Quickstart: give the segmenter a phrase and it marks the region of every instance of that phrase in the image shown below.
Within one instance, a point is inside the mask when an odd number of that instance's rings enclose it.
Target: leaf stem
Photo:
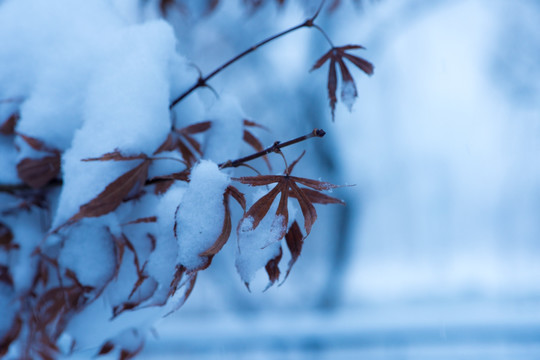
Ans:
[[[322,137],[327,133],[321,129],[314,129],[313,131],[307,134],[288,141],[282,143],[277,141],[269,147],[261,151],[235,160],[230,160],[225,162],[218,165],[220,169],[232,167],[238,167],[244,163],[258,158],[273,152],[279,153],[281,148],[282,148],[301,142],[314,137]]]

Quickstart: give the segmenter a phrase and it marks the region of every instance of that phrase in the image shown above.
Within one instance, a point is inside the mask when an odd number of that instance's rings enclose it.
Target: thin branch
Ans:
[[[332,48],[334,48],[335,47],[331,39],[330,38],[322,28],[316,24],[312,24],[313,28],[317,29],[324,37]]]
[[[318,9],[313,16],[302,23],[292,27],[268,38],[260,42],[244,51],[217,68],[209,74],[205,76],[199,75],[198,81],[174,100],[172,102],[169,107],[170,110],[177,104],[194,91],[200,87],[207,86],[207,82],[216,75],[228,67],[242,58],[258,49],[260,47],[270,42],[286,35],[299,29],[306,27],[316,27],[324,35],[327,40],[331,43],[328,37],[320,27],[314,24],[315,19],[317,18],[326,0],[322,0]]]
[[[259,152],[234,160],[230,160],[226,162],[222,163],[218,165],[220,169],[231,167],[238,167],[244,163],[258,158],[273,152],[279,153],[282,148],[301,142],[314,137],[322,137],[326,134],[324,130],[320,129],[314,129],[313,131],[305,135],[282,143],[277,141],[271,146]]]

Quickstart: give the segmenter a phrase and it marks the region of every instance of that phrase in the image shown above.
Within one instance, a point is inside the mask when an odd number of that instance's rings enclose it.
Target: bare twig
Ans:
[[[237,167],[247,162],[258,158],[273,152],[280,153],[280,149],[289,146],[306,140],[315,137],[322,137],[327,133],[321,129],[314,129],[313,131],[307,134],[288,141],[282,143],[277,141],[271,146],[259,152],[234,160],[230,160],[226,162],[222,163],[218,165],[221,169],[231,167]]]
[[[207,86],[207,82],[216,75],[231,65],[247,55],[253,52],[262,46],[270,42],[286,35],[299,29],[306,27],[316,27],[330,43],[331,45],[332,43],[328,37],[320,27],[314,24],[315,19],[317,18],[326,0],[322,0],[318,9],[314,15],[306,20],[302,23],[292,27],[268,38],[260,42],[244,51],[217,68],[209,74],[205,76],[199,75],[197,82],[175,99],[172,102],[169,107],[171,109],[186,97],[198,88]]]

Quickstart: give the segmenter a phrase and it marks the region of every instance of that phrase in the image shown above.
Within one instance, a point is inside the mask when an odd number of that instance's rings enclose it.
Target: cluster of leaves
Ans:
[[[13,318],[9,329],[0,339],[0,356],[5,355],[11,344],[18,340],[25,345],[25,358],[54,359],[59,353],[57,342],[72,317],[100,297],[106,287],[117,279],[126,254],[130,252],[136,277],[127,300],[112,307],[113,319],[126,311],[132,311],[145,306],[163,306],[182,289],[182,297],[178,307],[188,298],[195,284],[198,272],[209,267],[214,256],[218,254],[229,240],[233,229],[231,199],[238,203],[242,211],[237,233],[242,222],[251,219],[253,230],[269,215],[281,221],[277,242],[284,239],[291,256],[283,282],[301,254],[304,241],[318,217],[314,204],[344,204],[340,200],[322,193],[337,187],[327,182],[294,176],[292,172],[303,155],[286,167],[283,174],[247,176],[231,178],[239,184],[266,188],[268,192],[248,208],[243,192],[230,184],[223,193],[224,217],[222,228],[214,243],[198,255],[205,261],[195,269],[188,269],[182,264],[177,265],[166,296],[149,303],[158,288],[158,282],[149,275],[147,269],[148,259],[160,241],[159,235],[148,232],[141,236],[147,243],[148,252],[141,251],[138,242],[128,236],[126,229],[140,224],[157,223],[157,215],[134,219],[122,225],[120,231],[108,232],[114,246],[115,260],[114,271],[106,282],[99,287],[88,286],[82,283],[73,270],[62,269],[57,260],[59,251],[66,239],[64,232],[83,220],[101,217],[117,210],[123,204],[134,203],[146,194],[162,196],[177,182],[189,183],[192,169],[204,155],[200,139],[213,125],[209,120],[177,129],[173,127],[162,143],[152,154],[125,154],[119,148],[95,158],[81,159],[85,162],[120,162],[134,164],[131,168],[106,185],[100,193],[80,207],[64,224],[50,230],[50,223],[43,224],[49,236],[55,234],[63,240],[48,247],[39,239],[33,253],[37,260],[34,269],[34,276],[31,288],[23,294],[16,294],[12,270],[8,265],[0,264],[0,284],[12,292],[19,311]],[[0,119],[0,133],[32,149],[33,157],[22,158],[16,166],[18,177],[24,185],[4,189],[18,202],[15,206],[0,209],[2,217],[17,216],[22,212],[43,211],[49,213],[55,187],[62,185],[61,172],[61,151],[39,139],[16,131],[19,114],[17,110],[4,119]],[[357,44],[339,47],[333,47],[316,62],[312,70],[318,69],[329,60],[328,93],[333,117],[337,100],[337,65],[341,72],[342,101],[347,102],[346,96],[357,97],[356,86],[344,58],[370,76],[374,71],[371,63],[346,51],[363,48]],[[262,157],[271,173],[272,169],[267,155],[272,152],[281,153],[282,144],[276,142],[272,147],[265,149],[252,130],[263,127],[250,120],[244,120],[243,141],[257,153],[247,157],[219,164],[220,168],[235,167],[255,158]],[[161,159],[164,152],[177,154],[176,160],[184,166],[181,171],[155,177],[149,177],[150,166]],[[0,222],[0,251],[10,254],[20,250],[20,241],[7,223]],[[142,348],[142,344],[132,349],[119,348],[113,338],[103,344],[97,355],[104,355],[118,348],[121,359],[133,358]],[[265,264],[270,286],[280,280],[281,272],[279,266],[284,252],[280,249],[279,253]],[[295,219],[289,227],[289,204],[291,199],[299,205],[303,219],[303,228]],[[160,4],[163,12],[182,3],[171,0],[162,0]],[[265,3],[261,0],[244,0],[254,11]],[[208,10],[212,11],[219,5],[219,0],[207,1]],[[277,210],[273,214],[269,211],[277,200]],[[177,223],[171,231],[177,236]],[[333,1],[331,8],[339,5],[339,1]],[[285,0],[276,0],[281,6]]]

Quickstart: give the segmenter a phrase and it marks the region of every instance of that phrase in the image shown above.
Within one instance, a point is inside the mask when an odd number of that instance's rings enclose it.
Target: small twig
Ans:
[[[331,39],[330,38],[322,28],[316,24],[312,24],[313,28],[317,29],[324,37],[332,48],[334,48],[335,47]]]
[[[247,49],[217,68],[209,74],[205,76],[199,75],[198,81],[174,100],[172,102],[169,107],[170,110],[177,104],[194,91],[201,87],[207,86],[207,82],[216,75],[237,61],[268,43],[292,32],[305,27],[315,27],[323,34],[328,41],[332,44],[329,38],[320,27],[314,24],[315,19],[317,18],[326,0],[322,0],[318,9],[314,15],[306,20],[302,23],[292,27],[268,38]]]
[[[231,167],[238,167],[244,163],[258,158],[273,152],[279,153],[281,148],[282,148],[301,142],[314,137],[322,137],[326,134],[324,130],[320,129],[314,129],[313,131],[305,135],[282,143],[278,141],[271,146],[259,152],[234,160],[230,160],[226,162],[222,163],[218,165],[220,169]]]

